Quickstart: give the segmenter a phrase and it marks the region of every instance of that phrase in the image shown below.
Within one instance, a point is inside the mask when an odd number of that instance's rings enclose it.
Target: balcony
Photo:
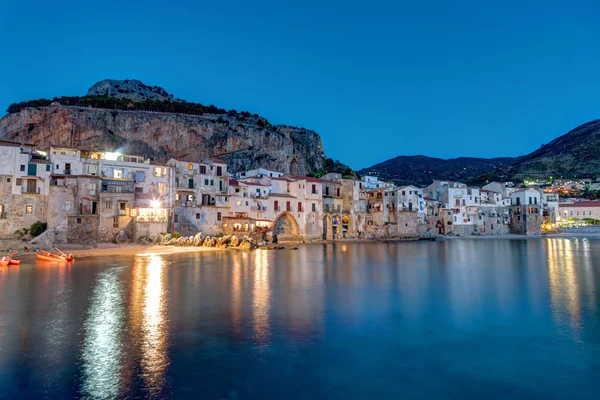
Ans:
[[[22,186],[21,189],[21,193],[24,194],[40,194],[40,188],[36,187],[37,188]]]
[[[71,175],[71,169],[65,169],[64,172],[65,175]]]

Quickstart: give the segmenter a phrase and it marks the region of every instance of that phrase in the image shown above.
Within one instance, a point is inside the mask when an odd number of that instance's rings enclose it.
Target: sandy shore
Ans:
[[[240,249],[232,248],[182,247],[132,244],[119,245],[110,243],[103,243],[93,248],[89,248],[79,245],[62,245],[61,250],[68,253],[73,253],[78,259],[103,256],[130,256],[142,254],[150,254],[164,255],[180,253],[201,252],[235,251]],[[529,236],[512,234],[493,236],[438,236],[437,241],[452,240],[530,240],[544,238],[600,238],[600,233],[591,234],[579,233],[560,233],[537,236]],[[401,243],[415,240],[398,239],[372,240],[341,239],[334,241],[316,241],[304,243],[296,242],[288,242],[277,244],[261,245],[259,249],[297,249],[297,246],[308,244],[365,243]],[[25,259],[34,258],[34,252],[37,248],[26,242],[18,240],[0,240],[0,254],[10,251],[17,251],[17,258]]]

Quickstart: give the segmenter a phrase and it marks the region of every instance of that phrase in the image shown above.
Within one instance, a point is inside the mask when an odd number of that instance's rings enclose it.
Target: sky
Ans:
[[[581,124],[600,117],[600,2],[596,1],[378,1],[218,1],[60,1],[0,1],[0,37],[3,45],[0,54],[0,116],[12,102],[66,95],[83,95],[94,82],[104,79],[141,79],[145,84],[161,86],[178,98],[229,109],[245,110],[265,116],[272,123],[306,127],[320,133],[326,154],[357,169],[400,155],[424,155],[446,158],[463,156],[484,157],[515,156],[528,153]]]

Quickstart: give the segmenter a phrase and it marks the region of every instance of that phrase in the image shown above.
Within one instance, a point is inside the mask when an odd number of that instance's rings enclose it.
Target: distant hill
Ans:
[[[383,180],[392,181],[398,184],[413,184],[423,186],[429,185],[434,179],[464,181],[495,171],[501,168],[505,168],[520,159],[510,157],[485,159],[481,158],[462,157],[451,159],[434,158],[421,155],[414,156],[399,156],[358,171],[359,175],[374,175]]]
[[[593,178],[600,177],[600,120],[595,120],[577,127],[566,134],[541,147],[537,150],[519,159],[507,168],[484,174],[474,179],[474,183],[481,183],[487,180],[503,180],[521,181],[527,178],[545,178],[549,177],[560,178]]]

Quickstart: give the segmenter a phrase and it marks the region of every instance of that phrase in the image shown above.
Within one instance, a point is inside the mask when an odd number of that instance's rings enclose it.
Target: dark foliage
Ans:
[[[38,221],[38,222],[33,223],[30,228],[29,232],[31,236],[35,237],[46,231],[47,227],[47,223],[45,222]]]

